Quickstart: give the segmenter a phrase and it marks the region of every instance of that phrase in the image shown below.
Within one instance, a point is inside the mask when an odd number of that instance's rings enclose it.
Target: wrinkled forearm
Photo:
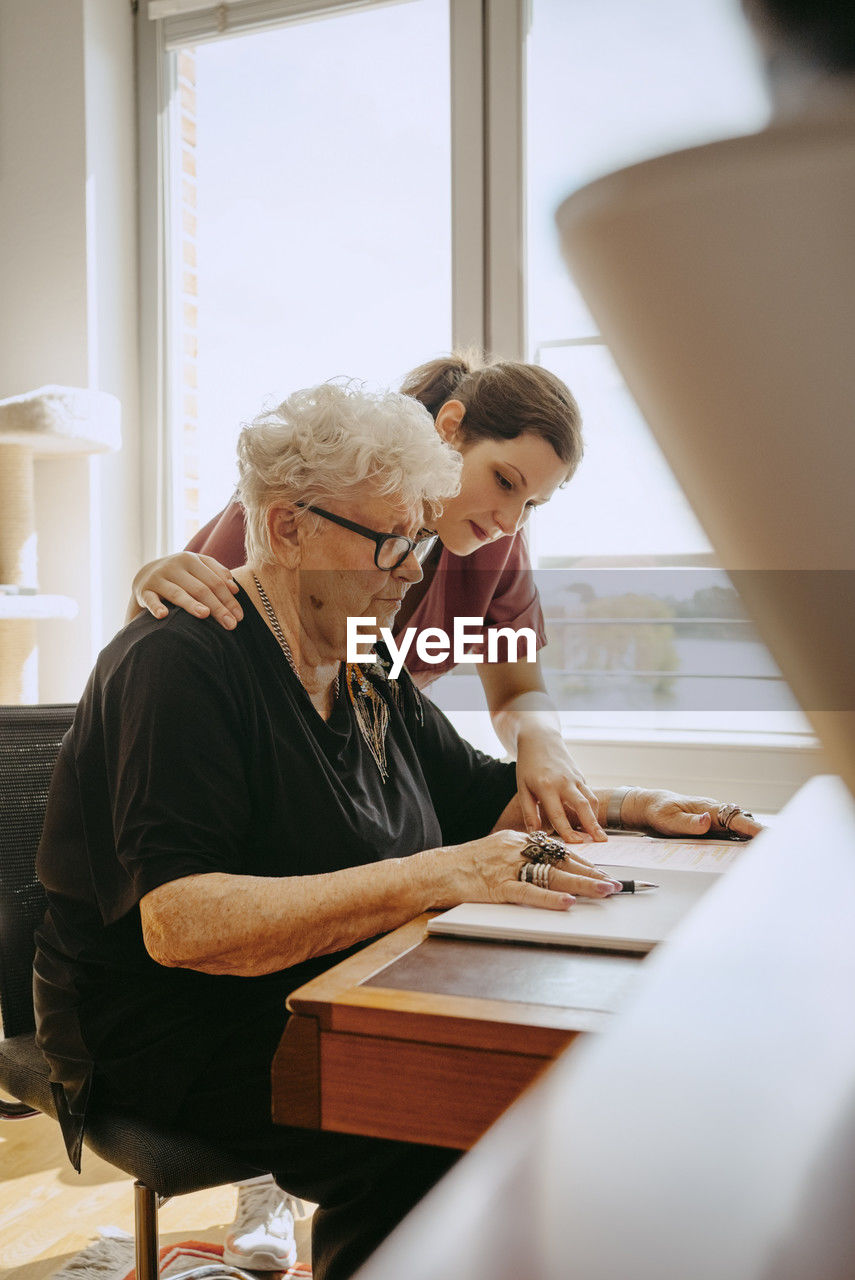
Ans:
[[[194,969],[207,973],[256,976],[292,966],[315,956],[332,953],[391,929],[449,897],[449,860],[442,857],[444,850],[428,850],[417,855],[315,876],[272,878],[214,873],[191,876],[164,884],[143,897],[140,904],[145,945],[153,959],[164,966]]]

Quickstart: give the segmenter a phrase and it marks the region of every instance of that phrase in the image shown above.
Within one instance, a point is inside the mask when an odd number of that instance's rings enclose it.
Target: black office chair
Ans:
[[[73,718],[75,706],[0,706],[0,1015],[4,1032],[0,1044],[0,1086],[19,1102],[0,1101],[0,1119],[22,1119],[42,1113],[55,1117],[48,1067],[35,1042],[32,985],[35,929],[45,913],[45,895],[35,873],[36,852],[42,829],[50,779],[62,738]],[[85,1144],[99,1156],[134,1177],[136,1280],[156,1280],[158,1273],[158,1207],[169,1197],[252,1178],[269,1171],[246,1165],[189,1134],[158,1128],[120,1113],[98,1111],[87,1123]],[[239,1280],[254,1280],[248,1273],[220,1265],[200,1267],[184,1273],[184,1277],[231,1275]]]

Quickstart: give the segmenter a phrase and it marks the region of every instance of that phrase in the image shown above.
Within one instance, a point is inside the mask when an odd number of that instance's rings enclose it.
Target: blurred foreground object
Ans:
[[[835,766],[855,790],[855,502],[852,495],[855,454],[855,94],[835,98],[833,108],[774,125],[764,132],[665,156],[608,176],[575,193],[557,213],[565,254],[623,374],[705,529],[806,713],[810,716]]]
[[[440,1183],[359,1272],[356,1280],[430,1280],[448,1270],[449,1224],[454,1222],[453,1271],[456,1280],[814,1280],[851,1280],[855,1243],[855,1022],[851,1015],[855,952],[850,906],[855,895],[855,803],[839,778],[812,778],[703,900],[666,944],[645,961],[637,994],[604,1031],[565,1053],[549,1073],[510,1110]]]
[[[38,458],[97,453],[120,447],[120,407],[118,399],[105,392],[48,385],[35,391],[0,401],[0,705],[38,702],[38,655],[36,625],[37,620],[73,617],[78,606],[68,597],[39,594],[38,584],[34,465]]]
[[[742,0],[742,7],[752,27],[764,59],[766,74],[778,114],[815,109],[821,103],[853,91],[851,78],[855,72],[855,9],[850,0]]]

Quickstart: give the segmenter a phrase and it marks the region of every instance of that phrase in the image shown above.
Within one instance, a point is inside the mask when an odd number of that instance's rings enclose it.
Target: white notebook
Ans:
[[[696,871],[656,869],[654,874],[649,869],[627,866],[609,866],[609,873],[620,879],[654,879],[659,888],[634,894],[626,893],[603,899],[576,898],[575,904],[566,912],[504,904],[464,903],[430,920],[427,927],[429,933],[474,938],[555,944],[578,948],[646,953],[666,937],[719,877],[716,873],[700,874]]]

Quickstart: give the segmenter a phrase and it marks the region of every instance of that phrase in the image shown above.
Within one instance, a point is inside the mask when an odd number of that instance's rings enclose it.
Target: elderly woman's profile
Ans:
[[[501,763],[470,747],[408,677],[390,681],[381,650],[374,665],[350,666],[345,662],[347,618],[371,617],[390,627],[407,587],[421,577],[420,557],[430,517],[459,485],[460,457],[437,433],[427,410],[407,396],[328,385],[297,393],[242,431],[239,444],[240,494],[247,516],[247,564],[235,572],[246,622],[232,631],[174,608],[162,623],[142,613],[100,655],[61,751],[51,789],[38,866],[50,907],[38,935],[35,982],[39,1042],[48,1059],[69,1155],[78,1168],[87,1115],[104,1105],[209,1137],[319,1207],[313,1223],[313,1266],[317,1280],[344,1280],[457,1158],[444,1150],[272,1124],[270,1066],[285,1025],[287,994],[364,942],[434,907],[494,900],[568,910],[575,895],[606,896],[619,887],[572,848],[555,852],[554,864],[530,879],[513,763]],[[715,802],[638,788],[619,795],[618,814],[626,823],[700,834],[721,817]],[[602,822],[616,796],[596,792]]]

